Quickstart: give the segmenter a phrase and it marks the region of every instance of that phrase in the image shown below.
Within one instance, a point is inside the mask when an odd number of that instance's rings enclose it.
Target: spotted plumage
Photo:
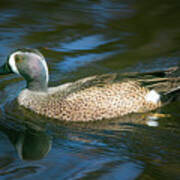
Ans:
[[[131,78],[127,77],[122,79],[121,81],[117,81],[117,76],[114,74],[94,76],[82,79],[75,82],[69,83],[55,87],[48,88],[47,80],[48,78],[47,66],[42,55],[37,50],[25,49],[14,51],[9,57],[10,63],[2,68],[0,75],[6,69],[8,68],[8,72],[14,72],[24,77],[27,82],[27,88],[23,90],[20,93],[17,99],[19,105],[31,110],[41,115],[56,119],[68,121],[89,121],[113,118],[125,115],[131,113],[138,113],[150,111],[156,109],[162,105],[161,96],[155,89],[157,84],[164,82],[164,79],[152,84],[153,90],[147,86],[143,86],[143,83],[148,81],[144,79],[139,80],[135,78]],[[18,55],[18,59],[11,59],[16,57],[14,55]],[[29,68],[25,66],[29,64]],[[42,69],[42,73],[38,71]],[[168,79],[168,84],[171,80]]]
[[[145,97],[149,92],[149,90],[140,86],[139,84],[133,81],[127,81],[127,82],[108,84],[106,84],[102,87],[95,86],[84,89],[77,92],[73,92],[67,95],[62,96],[61,92],[61,86],[57,88],[57,92],[53,92],[50,87],[47,93],[38,93],[30,91],[26,89],[21,92],[18,98],[19,104],[25,107],[34,111],[39,114],[58,119],[62,120],[75,121],[80,121],[99,120],[107,118],[111,118],[121,116],[129,113],[136,112],[144,112],[156,109],[161,105],[161,102],[159,101],[155,103],[150,101],[146,101]]]

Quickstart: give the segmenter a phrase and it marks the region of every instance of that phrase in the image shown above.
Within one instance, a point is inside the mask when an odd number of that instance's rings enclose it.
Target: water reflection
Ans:
[[[111,56],[115,53],[106,53],[98,54],[94,54],[90,53],[92,54],[88,54],[81,56],[70,57],[66,57],[65,56],[64,61],[63,61],[59,63],[58,64],[57,68],[63,72],[71,72],[77,69],[77,68],[82,67],[88,64],[89,63],[96,62],[109,57],[110,56]]]
[[[101,36],[103,35],[94,35],[90,36],[84,37],[75,41],[73,41],[69,43],[62,43],[61,45],[61,49],[64,49],[64,51],[73,50],[88,50],[97,48],[98,46],[113,42],[115,40],[106,40]]]
[[[156,169],[167,161],[175,162],[175,155],[177,152],[177,144],[173,143],[177,137],[175,131],[172,131],[172,126],[166,127],[167,123],[174,120],[171,118],[161,118],[157,121],[162,125],[158,128],[147,127],[146,124],[147,119],[145,115],[132,115],[117,119],[100,122],[84,123],[69,123],[49,120],[39,117],[33,116],[27,112],[23,112],[27,115],[22,114],[22,111],[12,111],[12,109],[5,113],[15,120],[6,118],[6,122],[8,126],[12,123],[11,130],[5,125],[1,127],[0,131],[5,134],[13,145],[19,157],[18,158],[12,153],[8,157],[12,157],[8,160],[7,158],[7,152],[1,161],[9,172],[9,176],[15,177],[16,173],[20,175],[20,171],[18,172],[19,167],[26,171],[25,176],[34,172],[34,177],[38,178],[45,174],[52,178],[51,172],[54,172],[56,177],[59,177],[58,172],[62,179],[75,178],[84,178],[84,177],[96,179],[96,178],[107,179],[113,176],[113,177],[117,178],[121,177],[126,179],[126,177],[134,179],[140,176],[145,169],[145,171],[151,166]],[[34,160],[41,159],[41,161],[36,161],[33,163],[19,163],[19,158],[26,160]],[[166,171],[171,174],[173,171],[164,166],[163,172]],[[17,163],[18,167],[13,169],[16,171],[12,171],[9,169]],[[2,164],[1,168],[5,174],[6,171]],[[9,150],[9,147],[5,149],[6,145],[3,149]],[[170,153],[170,157],[166,155]],[[164,123],[165,128],[162,127]],[[166,135],[168,131],[168,137]],[[47,128],[49,132],[47,133]]]
[[[22,160],[38,160],[44,158],[48,153],[50,151],[52,142],[51,141],[51,137],[44,132],[40,131],[37,131],[32,129],[28,129],[23,132],[15,130],[16,129],[9,129],[6,127],[0,126],[0,131],[6,134],[12,144],[15,148],[19,156]]]

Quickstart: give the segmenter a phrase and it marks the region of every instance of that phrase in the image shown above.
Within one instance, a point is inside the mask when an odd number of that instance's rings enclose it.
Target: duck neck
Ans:
[[[32,81],[28,81],[27,84],[27,88],[32,91],[43,92],[47,92],[48,88],[48,83],[47,82],[37,81],[39,80],[36,80]]]

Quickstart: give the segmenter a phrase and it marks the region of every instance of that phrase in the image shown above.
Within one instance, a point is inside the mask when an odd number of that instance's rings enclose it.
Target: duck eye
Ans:
[[[19,63],[17,64],[22,63],[23,59],[23,56],[22,56],[18,54],[16,54],[14,58],[16,63]]]

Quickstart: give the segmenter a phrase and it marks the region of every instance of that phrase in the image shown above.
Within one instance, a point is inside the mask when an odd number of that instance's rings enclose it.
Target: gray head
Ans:
[[[1,67],[0,68],[0,74],[4,74],[15,73],[21,76],[26,80],[27,84],[27,88],[33,91],[46,91],[48,86],[48,82],[49,78],[48,73],[48,68],[44,57],[38,50],[34,49],[31,49],[26,48],[22,49],[18,49],[14,51],[8,56],[6,64],[5,64]]]

